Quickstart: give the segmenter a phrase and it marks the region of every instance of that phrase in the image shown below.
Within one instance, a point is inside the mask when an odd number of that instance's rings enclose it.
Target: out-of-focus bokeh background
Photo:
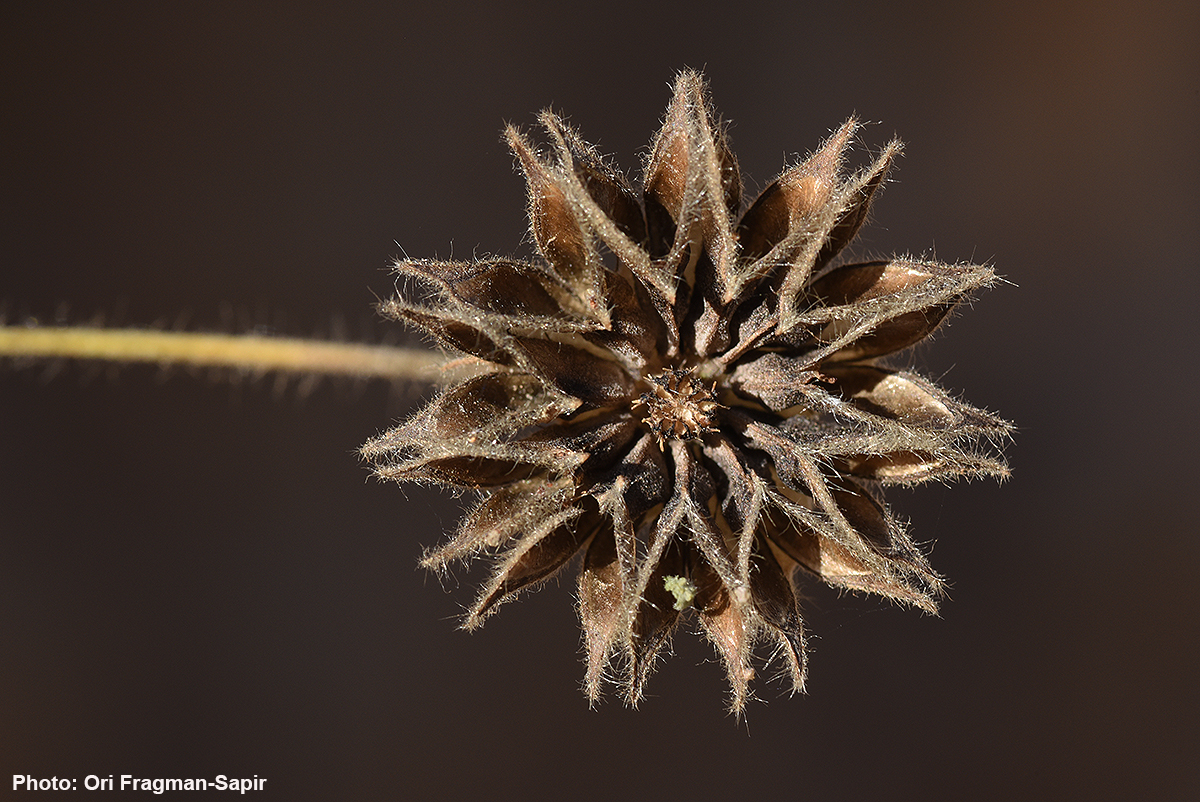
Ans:
[[[0,369],[0,776],[245,777],[258,774],[276,798],[709,799],[1194,799],[1200,796],[1195,485],[1200,203],[1200,8],[1193,2],[1023,2],[971,3],[362,4],[19,3],[0,11],[0,292],[8,317],[192,327],[382,336],[369,307],[391,291],[390,257],[525,253],[524,188],[498,135],[504,120],[528,126],[551,104],[635,176],[679,68],[704,68],[753,193],[853,112],[872,122],[862,139],[876,148],[897,132],[909,146],[857,247],[863,256],[902,252],[993,262],[1010,282],[982,296],[913,361],[967,399],[1016,421],[1012,482],[933,486],[892,495],[954,587],[940,619],[813,587],[804,609],[813,638],[809,694],[793,698],[764,677],[743,724],[726,716],[724,674],[706,643],[683,631],[636,713],[615,695],[594,711],[585,702],[570,578],[510,606],[473,636],[454,629],[479,573],[461,569],[444,587],[415,568],[419,554],[455,522],[459,500],[370,482],[353,449],[413,407],[421,388],[323,386],[277,397],[270,382],[228,385],[155,369]]]

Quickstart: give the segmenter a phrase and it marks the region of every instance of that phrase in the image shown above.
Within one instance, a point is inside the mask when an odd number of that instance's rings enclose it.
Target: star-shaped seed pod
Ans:
[[[997,447],[1011,433],[1008,422],[952,398],[925,378],[888,365],[887,358],[929,337],[965,297],[995,280],[990,267],[906,258],[848,264],[839,257],[863,224],[901,146],[894,140],[864,169],[845,176],[842,163],[859,123],[850,119],[807,159],[785,170],[744,210],[739,168],[697,72],[683,72],[636,188],[551,111],[539,116],[550,146],[542,152],[511,126],[505,135],[528,182],[531,233],[541,260],[401,261],[395,265],[405,290],[381,306],[385,315],[418,327],[445,350],[473,362],[473,375],[450,385],[415,415],[363,447],[379,478],[478,490],[481,496],[448,543],[427,553],[422,564],[442,571],[454,560],[491,555],[495,566],[463,623],[474,629],[502,602],[543,581],[581,553],[577,603],[587,651],[585,693],[595,701],[610,669],[636,705],[656,659],[682,617],[694,615],[724,661],[732,688],[731,710],[745,707],[756,643],[783,657],[796,691],[805,681],[805,639],[795,583],[805,576],[934,612],[943,583],[881,499],[882,486],[1008,473]]]

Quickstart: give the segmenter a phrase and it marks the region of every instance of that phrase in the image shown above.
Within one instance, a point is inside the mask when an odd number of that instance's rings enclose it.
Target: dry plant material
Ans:
[[[379,478],[480,490],[481,496],[449,542],[426,554],[423,565],[441,571],[454,561],[488,554],[495,565],[463,624],[473,630],[504,601],[540,583],[581,553],[577,601],[587,650],[585,693],[596,701],[607,674],[619,679],[629,704],[637,704],[656,658],[683,616],[693,614],[723,660],[732,688],[731,709],[740,713],[747,699],[755,645],[782,659],[796,691],[805,681],[805,639],[795,582],[802,572],[840,589],[872,593],[934,613],[943,584],[879,495],[882,486],[1008,473],[997,447],[1011,432],[1007,422],[952,398],[925,378],[886,365],[886,358],[927,338],[966,296],[994,280],[990,267],[913,259],[844,263],[838,257],[856,235],[901,148],[894,140],[864,170],[844,175],[843,159],[859,124],[850,119],[807,159],[785,170],[744,210],[740,170],[698,73],[679,75],[637,189],[551,111],[539,115],[550,144],[542,151],[511,126],[505,135],[528,182],[531,233],[542,260],[402,261],[395,265],[405,292],[381,305],[384,314],[420,328],[445,350],[479,361],[481,373],[448,387],[413,417],[363,446]]]

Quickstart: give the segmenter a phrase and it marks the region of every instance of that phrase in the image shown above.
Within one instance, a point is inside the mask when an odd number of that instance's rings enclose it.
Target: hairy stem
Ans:
[[[239,369],[251,373],[279,372],[396,380],[430,380],[441,374],[446,359],[435,352],[417,349],[244,334],[240,335],[83,327],[46,327],[0,326],[0,356],[41,359],[89,359],[119,362],[136,362]]]

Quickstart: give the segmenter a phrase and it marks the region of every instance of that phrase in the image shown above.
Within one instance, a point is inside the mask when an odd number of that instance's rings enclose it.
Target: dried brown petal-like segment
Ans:
[[[831,488],[832,495],[843,515],[857,533],[867,541],[874,552],[884,558],[897,575],[903,574],[907,595],[904,600],[930,612],[936,612],[936,596],[942,594],[943,586],[941,578],[934,573],[927,560],[907,535],[902,527],[866,487],[843,476]]]
[[[573,146],[570,132],[553,113],[544,113],[541,121],[556,142],[560,165],[552,166],[541,160],[520,134],[509,128],[509,137],[530,181],[531,203],[530,213],[535,239],[553,265],[568,273],[568,282],[577,289],[584,316],[600,320],[604,329],[612,326],[601,296],[603,267],[593,241],[593,235],[616,255],[621,264],[646,284],[647,288],[671,303],[675,300],[672,272],[653,262],[643,245],[649,239],[639,222],[641,211],[627,207],[632,193],[616,175],[604,169],[594,151]],[[535,209],[533,201],[536,197],[541,199]]]
[[[561,164],[572,170],[589,197],[593,200],[601,213],[612,220],[634,243],[642,243],[646,238],[644,214],[638,194],[623,175],[610,167],[591,145],[585,142],[574,129],[567,125],[555,114],[547,110],[539,114],[539,121],[554,140]]]
[[[502,430],[511,431],[551,420],[569,412],[576,406],[555,394],[546,392],[543,384],[533,376],[509,373],[491,373],[471,378],[446,390],[416,414],[399,426],[368,442],[360,451],[365,458],[394,457],[398,451],[443,451],[458,442],[472,443],[499,437]]]
[[[712,473],[717,477],[715,517],[716,527],[728,549],[732,550],[738,583],[730,589],[753,584],[751,557],[768,495],[767,482],[751,463],[747,455],[728,438],[718,434],[709,438],[702,448],[703,457],[714,467]]]
[[[629,575],[619,560],[615,538],[605,536],[603,530],[588,546],[578,584],[579,611],[587,653],[587,668],[585,676],[585,687],[589,700],[595,702],[600,697],[600,685],[604,671],[620,641],[628,641],[630,624],[626,603],[629,593]]]
[[[412,459],[403,463],[379,465],[376,469],[378,477],[400,482],[433,482],[457,487],[478,489],[510,484],[530,477],[543,471],[545,466],[530,463],[521,459],[476,455],[457,455],[451,456]]]
[[[962,406],[954,402],[930,383],[910,374],[867,365],[850,365],[832,364],[823,368],[824,373],[835,380],[835,388],[842,397],[864,411],[890,419],[917,425],[946,427],[959,422],[958,408]]]
[[[756,542],[752,560],[753,577],[750,584],[754,609],[765,623],[779,636],[779,640],[784,649],[794,692],[800,692],[804,689],[806,670],[806,654],[803,622],[790,577],[793,570],[793,562],[785,570],[770,548],[761,542]]]
[[[874,550],[884,554],[894,554],[900,552],[895,541],[903,535],[897,523],[864,487],[843,477],[831,485],[831,493],[839,509],[854,530],[869,542]]]
[[[717,363],[723,366],[733,365],[763,343],[772,338],[778,323],[775,298],[770,287],[760,284],[759,288],[743,302],[729,311],[731,343],[727,351],[717,357]],[[793,340],[801,334],[812,343],[816,341],[803,328],[792,333]],[[794,343],[789,343],[789,350],[802,350],[804,346],[798,346]]]
[[[630,676],[645,679],[657,650],[669,632],[674,619],[661,620],[652,612],[645,612],[639,625],[636,620],[638,604],[646,596],[647,588],[637,588],[638,576],[636,529],[649,529],[648,513],[668,492],[661,472],[662,458],[658,451],[651,452],[651,438],[647,434],[629,452],[621,463],[588,491],[611,522],[611,539],[603,533],[592,542],[580,581],[580,612],[589,657],[586,684],[589,699],[596,701],[603,670],[617,648],[623,644],[629,658]],[[667,539],[659,538],[659,547],[646,558],[647,569],[662,571],[676,567],[673,557],[668,557],[664,565],[661,547]],[[631,685],[631,700],[635,702],[640,692]],[[635,626],[642,637],[640,648],[635,643]]]
[[[742,265],[724,282],[722,300],[727,303],[736,301],[742,307],[773,303],[775,297],[783,297],[782,311],[786,330],[793,328],[797,297],[819,263],[824,265],[828,238],[837,227],[847,197],[854,195],[854,181],[844,187],[838,182],[842,156],[857,128],[857,121],[852,118],[806,161],[786,171],[763,192],[743,217],[737,229],[742,251]]]
[[[812,282],[807,292],[808,297],[813,307],[818,308],[846,307],[868,301],[893,298],[896,294],[923,285],[932,276],[919,265],[905,261],[884,260],[840,266]]]
[[[546,471],[558,474],[572,470],[588,457],[586,453],[570,452],[560,444],[528,445],[508,442],[516,431],[543,423],[577,406],[579,402],[542,393],[539,385],[531,384],[532,377],[509,374],[491,374],[471,379],[465,384],[451,389],[403,424],[368,442],[360,453],[375,464],[377,476],[398,481],[434,481],[461,487],[491,487],[517,482]]]
[[[605,276],[605,297],[610,309],[611,329],[588,332],[583,335],[586,340],[609,351],[633,374],[651,373],[661,360],[661,355],[667,348],[667,332],[661,317],[653,312],[653,306],[639,282],[633,285],[621,275],[609,271]]]
[[[871,168],[859,174],[840,187],[836,197],[813,218],[808,230],[795,243],[794,249],[786,254],[788,266],[777,280],[779,301],[779,331],[788,332],[804,322],[802,303],[806,288],[814,276],[838,254],[853,236],[865,218],[871,200],[878,186],[900,147],[899,142],[892,142]],[[763,259],[776,258],[774,252]],[[778,260],[784,261],[782,253]]]
[[[785,171],[764,190],[744,214],[738,226],[738,233],[744,259],[752,261],[764,256],[793,233],[806,233],[812,222],[831,201],[837,189],[842,156],[851,141],[859,122],[852,117],[813,154],[803,162]]]
[[[804,448],[774,428],[760,424],[751,424],[745,428],[751,440],[770,452],[778,481],[778,489],[786,497],[796,499],[792,504],[775,496],[774,504],[790,523],[781,524],[770,515],[763,516],[769,532],[780,530],[786,533],[792,526],[815,534],[853,559],[863,569],[885,577],[890,577],[898,566],[889,567],[889,560],[900,555],[907,566],[920,573],[924,564],[919,557],[910,554],[908,542],[893,521],[865,493],[861,498],[856,495],[862,488],[843,479],[832,480],[821,471]],[[775,541],[799,563],[809,565],[801,555],[788,547],[785,542]],[[926,571],[921,581],[933,585],[932,574]]]
[[[539,460],[558,462],[565,468],[585,472],[601,472],[609,469],[625,452],[628,445],[641,431],[640,423],[623,410],[600,410],[594,413],[586,413],[579,419],[558,421],[514,442],[512,447],[539,456]],[[581,467],[586,463],[586,471]]]
[[[854,476],[880,481],[890,481],[919,482],[934,478],[954,467],[934,453],[905,451],[884,455],[864,455],[860,457],[843,460],[842,470]]]
[[[732,692],[729,708],[738,713],[744,708],[748,695],[748,685],[755,673],[748,659],[757,631],[752,619],[749,588],[731,592],[715,570],[706,562],[701,562],[693,569],[692,580],[697,588],[695,603],[702,626],[724,662]]]
[[[432,437],[443,438],[459,437],[492,428],[502,419],[507,426],[524,426],[550,419],[566,412],[567,408],[562,401],[546,391],[543,385],[533,376],[498,372],[470,378],[444,392],[421,412],[416,418]]]
[[[712,473],[718,477],[717,496],[721,513],[731,529],[736,532],[753,531],[757,525],[761,504],[754,482],[757,475],[746,466],[744,454],[727,438],[718,434],[702,444],[701,452],[713,469]]]
[[[732,220],[739,210],[742,188],[737,161],[728,147],[724,132],[719,125],[714,129],[705,114],[698,117],[696,124],[698,142],[693,155],[697,163],[691,170],[698,180],[697,194],[698,216],[702,222],[699,234],[705,247],[695,268],[694,295],[698,294],[721,308],[732,298],[725,291],[735,282],[738,271],[739,250]],[[698,102],[705,103],[702,85]]]
[[[567,284],[574,288],[581,317],[600,321],[600,328],[609,329],[612,323],[602,295],[604,268],[596,247],[596,239],[612,251],[622,265],[646,285],[648,291],[660,297],[668,306],[674,302],[674,277],[670,270],[654,261],[643,246],[649,239],[638,221],[643,213],[627,208],[632,193],[616,175],[604,170],[593,151],[582,152],[571,144],[572,136],[554,114],[544,113],[541,120],[556,142],[559,165],[546,164],[533,150],[521,135],[510,128],[508,136],[530,180],[531,205],[530,216],[535,239],[548,260],[562,273]]]
[[[781,434],[793,443],[793,462],[781,465],[781,474],[792,480],[802,475],[796,471],[797,459],[828,461],[836,457],[856,457],[863,454],[883,454],[907,449],[914,450],[940,447],[946,438],[940,431],[906,426],[858,412],[848,404],[842,407],[852,413],[841,417],[821,416],[815,420],[797,415],[787,418],[775,427]]]
[[[607,466],[598,473],[593,473],[597,465],[589,461],[581,472],[580,485],[587,494],[596,498],[603,508],[616,517],[613,508],[618,505],[623,515],[635,521],[653,508],[665,502],[671,494],[670,474],[655,436],[639,428],[640,438],[621,458],[618,464]]]
[[[667,576],[688,576],[693,558],[685,535],[693,524],[693,508],[689,496],[689,488],[696,489],[699,483],[689,470],[691,463],[681,463],[676,446],[683,445],[672,440],[672,453],[675,466],[675,479],[670,495],[658,516],[646,516],[639,526],[651,531],[646,554],[637,567],[637,580],[632,598],[639,601],[632,632],[628,700],[632,704],[636,704],[642,693],[642,686],[652,669],[654,658],[669,636],[678,618],[673,598],[666,590],[664,582]]]
[[[954,306],[970,292],[991,282],[995,277],[990,267],[973,265],[947,265],[898,259],[893,261],[846,265],[832,270],[813,283],[808,294],[810,306],[798,319],[809,325],[821,325],[817,337],[828,345],[818,354],[822,360],[843,361],[860,360],[891,353],[913,344],[930,335]]]
[[[835,380],[833,387],[842,397],[864,412],[908,425],[930,427],[950,432],[956,438],[971,436],[1005,437],[1011,433],[1012,425],[992,414],[955,400],[931,382],[913,374],[870,365],[833,363],[822,367],[823,372]]]
[[[722,125],[711,108],[704,81],[698,73],[689,70],[681,73],[676,79],[672,101],[667,114],[668,120],[659,136],[659,141],[664,141],[664,134],[679,141],[686,149],[673,158],[687,158],[689,163],[682,165],[684,173],[677,175],[667,183],[696,179],[713,192],[713,198],[721,201],[729,214],[736,213],[740,206],[742,197],[742,182],[736,157],[730,148]],[[654,168],[658,146],[657,141],[647,171],[647,193],[658,197],[656,187],[666,186],[653,179],[657,172]],[[678,223],[683,212],[679,205],[664,203]],[[676,185],[673,204],[678,204],[685,193],[680,194]]]
[[[582,226],[577,213],[578,199],[575,186],[561,171],[543,162],[525,139],[515,128],[510,127],[505,131],[509,145],[518,158],[526,177],[529,190],[529,215],[532,234],[540,252],[571,290],[582,310],[602,310],[600,279],[603,268],[589,233]]]
[[[994,273],[989,267],[981,265],[948,265],[901,258],[891,260],[844,265],[830,271],[814,281],[805,293],[809,306],[804,316],[806,321],[836,320],[882,312],[894,315],[957,299],[972,290],[985,286],[994,279]]]
[[[544,469],[560,474],[576,469],[600,443],[605,427],[588,427],[586,434],[571,437],[569,427],[548,422],[577,406],[579,402],[549,393],[533,377],[499,373],[476,377],[442,394],[430,405],[402,425],[367,443],[361,453],[377,465],[377,475],[399,481],[436,481],[464,487],[489,487],[523,480]],[[545,435],[517,440],[514,436],[522,429],[543,425]],[[623,435],[626,441],[634,435],[631,430]]]
[[[566,506],[574,492],[570,479],[550,480],[543,476],[537,477],[498,488],[482,500],[465,516],[453,538],[441,546],[426,553],[421,562],[422,567],[443,570],[454,560],[467,558],[478,552],[503,546],[523,532],[533,529],[536,524],[551,517]]]
[[[592,404],[605,404],[630,398],[634,395],[634,383],[627,371],[617,362],[600,356],[584,347],[579,347],[560,341],[523,337],[518,339],[520,347],[541,376],[564,393]]]
[[[429,335],[440,347],[471,355],[498,365],[513,366],[517,360],[513,354],[494,339],[495,332],[485,333],[481,331],[477,320],[472,320],[458,310],[446,309],[435,309],[413,304],[394,297],[380,304],[379,312],[386,317],[407,323],[420,329]]]
[[[803,445],[785,434],[776,426],[761,420],[740,409],[732,408],[722,411],[722,417],[727,424],[730,432],[736,435],[737,441],[746,450],[757,450],[769,456],[769,463],[778,474],[788,480],[799,476],[798,460],[808,452]]]
[[[678,78],[662,127],[655,137],[645,171],[643,190],[651,257],[662,257],[674,240],[676,225],[683,215],[688,187],[691,137],[687,86],[682,75]]]
[[[700,291],[691,299],[694,311],[689,316],[693,325],[684,328],[685,335],[684,348],[695,354],[697,358],[706,359],[727,350],[730,339],[730,317],[727,313],[728,304],[718,299],[716,295],[717,289],[713,282],[709,281],[711,270],[705,269],[701,275]],[[706,268],[710,267],[706,261]]]
[[[709,513],[709,503],[716,493],[716,486],[710,473],[699,461],[685,442],[676,439],[670,441],[670,451],[674,468],[674,483],[673,494],[666,504],[659,520],[656,535],[665,532],[671,536],[684,535],[704,560],[714,569],[731,592],[746,594],[745,583],[730,555],[725,535]]]
[[[845,195],[840,201],[841,210],[836,223],[828,234],[813,266],[814,271],[818,271],[835,258],[852,241],[867,218],[875,196],[883,184],[892,166],[903,150],[900,140],[893,139],[884,148],[874,163],[859,175],[847,182]]]
[[[893,573],[881,572],[858,554],[832,538],[823,536],[792,519],[772,523],[767,535],[781,551],[808,571],[835,587],[879,595],[932,612],[936,612],[936,602],[924,589]]]
[[[829,360],[850,361],[863,360],[891,354],[923,341],[938,328],[956,304],[947,302],[895,316],[880,323],[870,331],[834,353]]]
[[[470,307],[499,316],[523,319],[538,318],[548,321],[558,320],[567,321],[560,299],[561,292],[551,294],[552,278],[538,267],[513,260],[493,259],[479,262],[401,261],[394,264],[395,273],[405,279],[414,281],[417,286],[409,289],[410,294],[420,297],[422,284],[427,290]],[[440,305],[436,299],[431,299],[430,306],[436,307]]]
[[[551,577],[577,553],[602,526],[604,520],[597,511],[568,507],[557,515],[542,521],[539,527],[525,535],[503,558],[464,621],[463,629],[476,629],[497,605],[512,598],[518,593]]]
[[[741,181],[737,163],[719,126],[712,124],[703,82],[697,73],[687,71],[678,77],[664,125],[656,139],[646,170],[644,194],[651,255],[663,258],[665,265],[681,278],[690,283],[687,274],[699,256],[698,244],[702,243],[719,281],[731,272],[736,250],[730,218],[741,202]]]
[[[643,695],[645,684],[653,670],[656,657],[667,643],[680,617],[680,612],[675,609],[675,598],[665,588],[665,579],[669,576],[687,577],[689,573],[686,549],[675,539],[649,567],[647,581],[640,595],[640,599],[633,622],[630,644],[627,702],[636,707]]]
[[[774,352],[766,352],[737,366],[731,376],[731,387],[760,401],[774,412],[781,412],[809,402],[812,396],[811,383],[822,380],[822,374],[812,368],[811,361],[805,356],[794,357]]]
[[[852,476],[879,481],[886,485],[893,484],[912,485],[932,480],[965,477],[987,477],[1006,478],[1009,474],[1007,466],[1000,460],[983,454],[971,453],[948,446],[936,452],[924,451],[899,451],[882,455],[872,454],[836,460],[835,464],[838,469]]]

